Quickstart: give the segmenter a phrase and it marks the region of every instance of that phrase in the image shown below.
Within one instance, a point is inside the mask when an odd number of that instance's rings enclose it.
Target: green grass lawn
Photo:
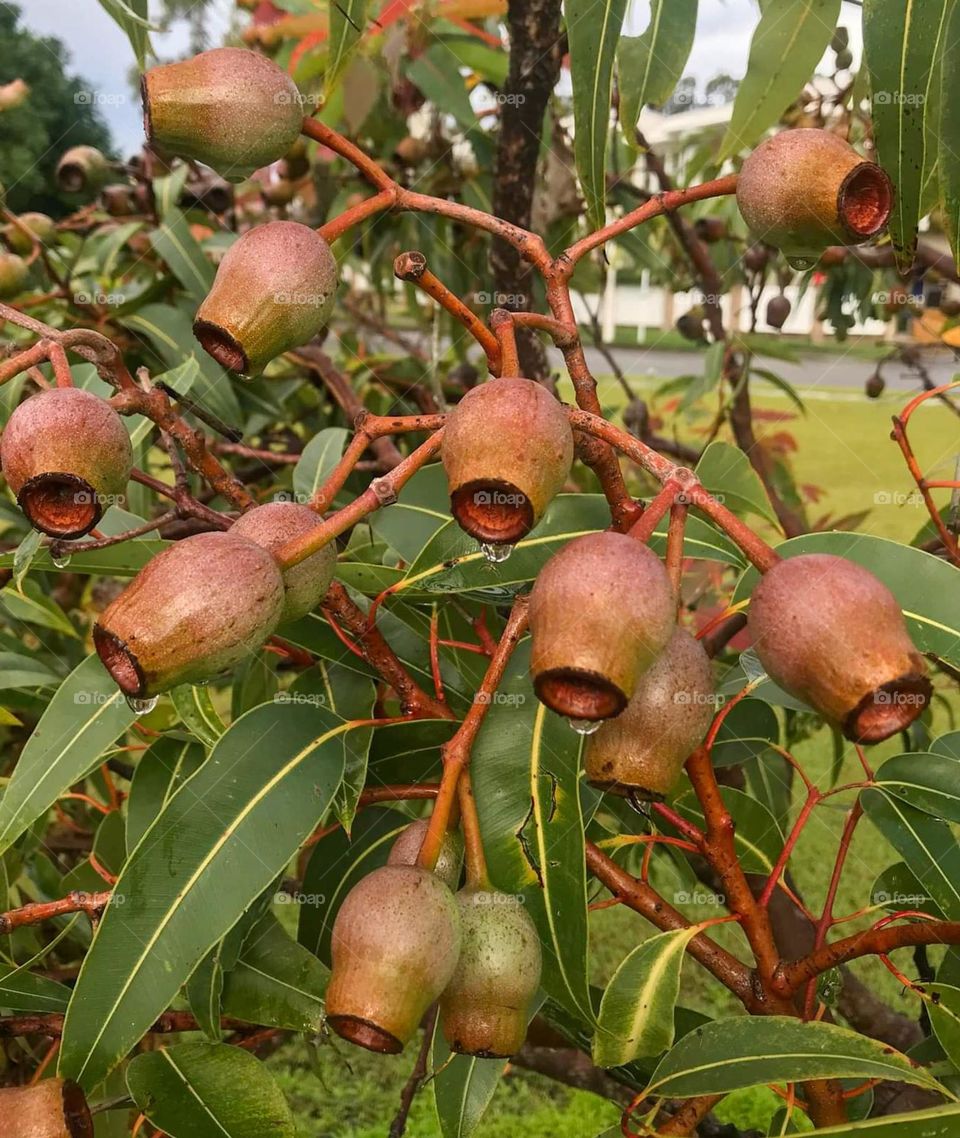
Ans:
[[[820,488],[820,501],[809,506],[812,519],[871,510],[861,530],[909,542],[924,522],[925,514],[911,499],[912,483],[895,444],[889,438],[890,417],[907,399],[901,392],[873,402],[853,391],[807,401],[807,415],[797,413],[786,398],[764,392],[756,398],[758,437],[787,432],[796,444],[792,459],[798,485]],[[269,1060],[289,1098],[304,1137],[385,1138],[416,1052],[413,1045],[400,1057],[377,1057],[340,1043],[312,1049],[297,1040]],[[504,1079],[485,1118],[475,1133],[478,1138],[591,1138],[617,1122],[617,1108],[593,1095],[569,1090],[547,1079],[513,1068]],[[798,888],[813,911],[819,913],[850,794],[821,805],[801,837],[791,866]],[[869,904],[871,888],[880,870],[896,858],[866,819],[855,834],[835,906],[836,914],[852,913]],[[628,951],[654,931],[642,918],[621,906],[594,913],[591,932],[591,964],[594,982],[604,983]],[[912,434],[919,461],[933,476],[952,477],[954,457],[960,449],[960,419],[935,404],[915,416]],[[685,964],[680,1002],[712,1016],[741,1014],[739,1004],[691,960]],[[764,1130],[781,1103],[771,1092],[761,1087],[729,1096],[717,1112],[722,1120]],[[830,736],[824,729],[794,749],[813,781],[827,786],[832,758]],[[878,962],[857,966],[862,977],[892,1006],[914,1016],[917,1009]],[[406,1132],[413,1138],[441,1138],[429,1087],[416,1100]],[[601,380],[601,400],[608,409],[623,406],[623,392],[612,378]],[[728,924],[713,931],[718,940],[733,951],[743,953],[742,935]],[[856,781],[861,769],[851,748],[845,759],[840,782]],[[680,906],[693,921],[715,916],[719,910],[705,906]],[[872,749],[874,765],[900,749],[897,739]],[[954,727],[946,709],[936,711],[935,734]],[[704,418],[684,427],[680,437],[695,444]],[[647,399],[658,381],[636,385]],[[657,884],[670,896],[670,870]],[[665,414],[664,400],[652,401],[651,410]],[[910,971],[910,954],[900,953],[899,964]],[[864,919],[844,927],[849,933],[864,925]]]

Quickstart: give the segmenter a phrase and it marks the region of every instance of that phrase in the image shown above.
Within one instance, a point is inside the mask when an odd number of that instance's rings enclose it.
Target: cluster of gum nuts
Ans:
[[[601,531],[572,540],[545,563],[530,598],[531,676],[537,698],[589,735],[584,762],[589,781],[611,792],[658,800],[670,792],[688,755],[702,742],[716,708],[711,664],[701,644],[677,623],[677,598],[663,564],[646,545],[626,534]],[[461,876],[458,839],[450,833],[434,873],[416,865],[425,823],[413,823],[398,841],[388,864],[363,878],[345,898],[333,929],[333,968],[327,999],[328,1022],[343,1037],[382,1053],[401,1050],[434,1000],[441,999],[441,1024],[452,1049],[475,1055],[510,1056],[521,1044],[542,964],[536,929],[519,901],[483,888],[452,891]],[[319,523],[308,506],[275,502],[248,510],[227,531],[189,536],[155,557],[102,615],[93,632],[98,653],[128,699],[147,702],[177,684],[203,682],[231,668],[266,639],[278,624],[307,614],[325,597],[337,558],[332,543],[281,569],[273,553]],[[860,743],[880,742],[913,721],[930,699],[931,686],[893,595],[869,570],[839,556],[806,554],[779,561],[763,575],[752,596],[748,623],[756,651],[771,678]],[[564,408],[545,388],[523,377],[499,377],[473,388],[448,414],[442,450],[453,516],[497,560],[535,527],[571,472],[575,442]],[[146,130],[152,146],[166,155],[202,161],[232,180],[283,156],[300,135],[301,97],[285,72],[263,56],[237,49],[220,49],[147,72],[143,82]],[[200,345],[229,371],[247,377],[317,334],[328,320],[338,279],[331,250],[314,230],[295,222],[274,221],[242,234],[223,259],[193,326]],[[799,264],[816,258],[827,245],[858,243],[876,234],[890,215],[891,189],[885,174],[828,131],[794,129],[768,139],[744,162],[737,199],[748,226]],[[34,395],[15,410],[0,442],[2,469],[32,525],[59,540],[80,537],[96,524],[110,495],[122,493],[133,463],[128,435],[111,404],[83,391],[61,388]]]

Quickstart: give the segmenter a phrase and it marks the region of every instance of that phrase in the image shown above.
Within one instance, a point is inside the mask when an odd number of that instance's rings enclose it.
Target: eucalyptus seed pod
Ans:
[[[784,131],[765,140],[745,160],[738,180],[737,198],[740,211],[749,228],[765,242],[781,249],[797,268],[811,267],[827,245],[858,245],[879,233],[887,223],[893,204],[893,189],[888,175],[878,166],[863,159],[846,141],[829,131],[807,128]]]
[[[241,515],[229,532],[243,536],[274,553],[289,540],[317,528],[321,520],[318,515],[305,504],[290,502],[271,502],[252,509]],[[337,563],[336,543],[332,541],[297,564],[281,570],[285,593],[281,622],[296,620],[314,610],[325,596],[333,579]]]
[[[743,254],[743,262],[744,266],[749,272],[754,273],[761,272],[768,264],[770,257],[770,248],[762,243],[756,243],[749,246]]]
[[[761,578],[751,597],[748,624],[760,662],[774,681],[840,728],[849,740],[866,744],[879,742],[908,727],[922,712],[933,694],[923,658],[910,640],[901,608],[890,590],[865,568],[840,556],[824,554],[806,554],[781,560]]]
[[[574,539],[553,556],[541,570],[531,591],[529,617],[532,636],[531,669],[537,697],[556,713],[575,719],[595,721],[615,717],[623,711],[641,676],[667,645],[675,626],[676,602],[668,574],[658,557],[645,544],[617,532],[599,532]]]
[[[59,188],[66,193],[82,193],[93,196],[105,185],[111,175],[111,167],[107,158],[97,149],[91,146],[82,145],[68,149],[59,160],[56,171],[56,178]]]
[[[135,191],[134,187],[121,183],[104,186],[99,198],[106,213],[114,217],[122,217],[129,216],[136,212],[137,204]]]
[[[676,330],[686,339],[696,343],[705,340],[704,327],[705,311],[700,305],[679,316],[675,323]]]
[[[302,98],[295,83],[283,69],[259,52],[226,47],[204,52],[184,61],[157,66],[146,72],[141,81],[145,134],[150,144],[178,157],[203,162],[231,181],[241,181],[256,170],[281,159],[299,137],[304,113]]]
[[[545,387],[523,377],[494,378],[469,390],[447,416],[442,449],[442,459],[448,482],[453,516],[464,531],[482,543],[513,544],[532,530],[569,475],[573,460],[573,434],[562,405]]]
[[[3,1138],[94,1138],[94,1125],[83,1092],[76,1083],[60,1078],[50,1078],[33,1085],[0,1089],[0,1121]]]
[[[526,1036],[531,1004],[540,984],[542,959],[538,933],[520,898],[496,891],[465,889],[456,894],[462,931],[461,948],[456,970],[441,998],[441,1026],[451,1051],[486,1058],[508,1058],[520,1050]]]
[[[886,384],[882,375],[877,371],[870,375],[865,382],[865,393],[869,399],[877,399],[883,394]]]
[[[102,615],[93,630],[94,643],[100,658],[126,696],[145,699],[181,684],[202,682],[234,666],[268,639],[279,620],[285,598],[281,573],[272,555],[258,543],[232,532],[199,533],[175,543],[152,559]]]
[[[51,245],[56,243],[57,233],[55,222],[46,214],[34,212],[28,212],[18,216],[18,221],[29,229],[41,245]],[[9,224],[3,229],[7,243],[14,252],[26,257],[32,250],[35,244],[19,225]]]
[[[443,992],[455,971],[461,947],[460,917],[454,896],[437,876],[417,866],[388,865],[375,870],[351,889],[336,916],[331,939],[332,971],[326,995],[327,1024],[340,1036],[371,1051],[398,1054],[415,1033],[426,1010]]]
[[[713,676],[709,657],[700,642],[684,629],[677,627],[663,652],[641,676],[629,703],[621,715],[604,723],[587,741],[584,767],[588,780],[594,785],[606,790],[631,792],[636,798],[658,801],[666,797],[676,781],[688,756],[702,742],[711,723],[715,708]]]
[[[781,294],[770,299],[767,305],[765,316],[766,322],[771,328],[781,329],[789,316],[791,311],[791,305],[787,297]]]
[[[19,405],[11,416],[0,440],[0,466],[21,508],[34,528],[59,539],[82,537],[98,523],[106,507],[123,494],[133,465],[132,443],[120,417],[106,401],[85,390],[73,388],[53,388],[35,394]]]
[[[464,850],[463,838],[458,830],[447,830],[444,835],[438,859],[433,872],[450,890],[456,890],[459,884],[463,862]],[[387,865],[415,865],[429,825],[428,820],[422,819],[411,822],[395,840],[388,856]]]
[[[296,188],[292,182],[286,179],[281,179],[264,187],[262,191],[263,200],[271,207],[284,207],[290,204],[296,195]]]
[[[29,267],[21,257],[13,253],[0,252],[0,299],[5,299],[17,296],[23,289],[29,276]]]
[[[697,219],[694,223],[694,229],[698,238],[708,244],[713,244],[727,237],[728,233],[726,220],[721,217],[715,216],[708,216]]]
[[[327,322],[332,309],[338,278],[336,262],[326,242],[310,227],[293,221],[273,221],[248,231],[233,244],[221,261],[212,287],[197,312],[193,332],[203,348],[226,369],[247,376],[258,373],[274,358],[311,340]]]

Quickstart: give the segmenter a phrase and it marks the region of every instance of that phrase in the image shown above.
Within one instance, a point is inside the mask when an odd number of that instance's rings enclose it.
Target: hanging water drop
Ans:
[[[787,262],[792,269],[801,272],[807,271],[813,268],[817,262],[816,258],[801,256],[787,256]]]
[[[69,552],[63,551],[55,554],[51,553],[51,561],[54,567],[58,569],[65,569],[70,565],[71,556]]]
[[[158,703],[160,697],[156,696],[145,698],[141,698],[130,696],[126,696],[126,701],[130,709],[139,716],[148,714],[154,710]]]
[[[493,564],[498,564],[507,561],[513,552],[514,546],[507,543],[481,543],[480,550],[487,561]]]
[[[598,731],[602,725],[603,720],[589,720],[572,718],[568,718],[567,722],[572,730],[579,735],[584,736],[588,736],[592,735]]]

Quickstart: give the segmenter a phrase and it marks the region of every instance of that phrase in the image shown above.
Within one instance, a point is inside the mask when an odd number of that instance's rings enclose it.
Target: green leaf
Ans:
[[[728,443],[716,439],[705,449],[698,462],[695,471],[706,489],[735,513],[759,515],[777,525],[777,520],[762,482],[743,451]]]
[[[97,656],[92,655],[78,665],[62,683],[46,708],[36,728],[24,747],[0,803],[0,854],[4,851],[74,783],[82,778],[101,761],[103,753],[137,718]]]
[[[144,565],[170,544],[164,540],[138,539],[95,551],[73,553],[68,565],[57,566],[52,563],[48,548],[38,551],[31,567],[44,572],[62,572],[123,577],[134,577]],[[7,552],[0,555],[0,569],[13,568],[15,553]]]
[[[888,759],[876,772],[876,782],[879,788],[908,803],[918,810],[942,819],[960,823],[960,757],[933,753],[911,752]]]
[[[74,638],[79,638],[78,632],[58,604],[48,597],[38,582],[28,579],[22,582],[20,592],[12,584],[0,591],[0,603],[10,617],[16,621],[37,625]]]
[[[247,1051],[229,1045],[190,1042],[139,1055],[131,1063],[127,1072],[127,1086],[138,1107],[152,1124],[171,1138],[294,1138],[297,1129],[282,1093],[265,1066]]]
[[[640,1056],[657,1055],[671,1047],[674,1040],[674,1009],[678,999],[681,969],[687,946],[699,930],[694,927],[654,935],[631,952],[622,962],[609,982],[602,998],[592,1050],[594,1063],[601,1067],[611,1067],[625,1064]]]
[[[899,854],[921,885],[949,920],[960,920],[960,846],[949,827],[944,823],[923,813],[899,799],[875,789],[867,789],[861,793],[861,801],[867,816]]]
[[[440,1030],[436,1030],[434,1035],[431,1067],[437,1073],[433,1080],[434,1101],[443,1138],[469,1138],[481,1120],[494,1094],[507,1065],[503,1059],[484,1059],[450,1052]]]
[[[949,732],[939,737],[930,744],[930,751],[936,754],[954,758],[960,759],[960,731]]]
[[[941,88],[939,100],[939,122],[938,171],[946,229],[955,259],[960,259],[960,4],[953,3],[950,8],[947,27],[943,39],[941,65]]]
[[[59,1069],[83,1085],[93,1086],[109,1073],[168,1005],[205,953],[230,930],[243,912],[279,874],[331,804],[343,770],[345,750],[351,749],[351,724],[338,722],[323,708],[266,704],[252,710],[229,727],[195,775],[172,797],[131,854],[113,891],[124,903],[109,905],[83,964],[64,1026]]]
[[[363,34],[367,17],[367,0],[329,0],[329,43],[325,79],[325,90],[328,98],[334,88],[355,50]]]
[[[198,301],[202,300],[210,290],[214,277],[214,268],[191,233],[188,220],[179,209],[173,208],[166,212],[159,227],[150,233],[150,243],[157,255],[164,260],[189,295]]]
[[[473,783],[491,878],[501,891],[524,894],[528,910],[539,931],[544,954],[543,989],[577,1016],[592,1022],[594,1017],[587,979],[587,908],[582,806],[580,797],[579,756],[581,740],[563,719],[551,713],[533,696],[528,675],[529,641],[522,642],[511,659],[497,701],[489,708],[473,748]]]
[[[442,465],[432,464],[418,471],[400,493],[399,501],[388,509],[376,511],[368,520],[375,536],[386,543],[408,564],[413,563],[434,534],[451,520],[447,482]]]
[[[406,73],[408,78],[438,110],[453,116],[461,127],[468,130],[476,126],[476,116],[472,107],[463,77],[460,73],[457,59],[441,44],[435,44],[406,64]]]
[[[953,1097],[928,1072],[913,1065],[909,1059],[886,1044],[832,1024],[802,1021],[786,1016],[756,1017],[743,1016],[713,1021],[682,1039],[659,1063],[647,1092],[660,1096],[682,1098],[728,1092],[760,1084],[798,1082],[824,1078],[879,1078],[910,1083]]]
[[[574,148],[577,171],[586,201],[588,228],[597,229],[604,225],[606,193],[605,168],[610,121],[612,77],[615,55],[626,9],[626,0],[567,0],[565,15],[573,95],[574,125]]]
[[[325,835],[314,847],[304,875],[300,905],[298,941],[325,964],[331,965],[330,944],[333,922],[346,895],[360,879],[386,863],[391,846],[409,820],[392,808],[365,809],[359,816],[350,836],[339,828]]]
[[[943,983],[925,982],[915,990],[922,994],[936,1038],[955,1067],[960,1063],[960,988]]]
[[[893,592],[904,611],[910,634],[919,651],[935,655],[956,666],[960,666],[960,607],[955,603],[960,586],[960,570],[931,554],[887,539],[865,534],[832,531],[804,535],[779,544],[775,549],[782,558],[805,553],[827,553],[845,557],[867,568]],[[755,569],[749,569],[736,586],[733,604],[748,597],[759,577]]]
[[[812,76],[833,34],[840,12],[841,0],[767,0],[761,7],[761,17],[752,39],[746,73],[738,88],[730,121],[716,159],[719,163],[741,150],[755,144],[769,127],[775,124],[784,110],[799,96],[805,84]]]
[[[780,735],[779,721],[773,708],[763,700],[754,698],[745,698],[732,707],[723,720],[712,753],[712,758],[715,766],[727,766],[737,764],[752,758],[761,758],[767,754],[771,743],[779,745]]]
[[[320,431],[309,440],[293,470],[293,485],[298,501],[307,503],[328,477],[341,457],[349,433],[345,428],[331,427]]]
[[[323,996],[328,978],[327,970],[314,955],[295,941],[272,914],[267,913],[246,937],[238,963],[226,974],[223,998],[224,1013],[250,1022],[315,1034],[321,1029],[324,1012]]]
[[[184,727],[204,745],[210,747],[216,743],[226,730],[226,726],[213,705],[212,699],[208,687],[195,685],[182,685],[170,690],[170,697]]]
[[[17,548],[11,556],[10,564],[13,570],[13,584],[15,588],[19,589],[27,573],[33,564],[40,550],[42,537],[39,531],[31,529],[19,544]]]
[[[54,1013],[61,1013],[65,1011],[70,997],[70,990],[65,985],[22,969],[0,969],[0,1007],[19,1012]]]
[[[669,99],[682,75],[692,48],[697,18],[698,0],[651,0],[650,22],[641,36],[621,36],[617,50],[617,76],[620,95],[620,121],[628,145],[636,146],[634,129],[644,106],[650,104],[659,106]]]
[[[894,0],[863,0],[863,26],[865,61],[870,77],[872,97],[872,120],[879,161],[893,180],[895,195],[889,230],[900,271],[907,272],[915,254],[926,158],[925,114],[935,73],[934,61],[942,44],[952,0],[929,0],[924,4]]]
[[[823,1138],[845,1138],[849,1135],[858,1136],[862,1134],[864,1138],[956,1138],[960,1133],[960,1106],[948,1104],[927,1110],[898,1114],[893,1117],[873,1118],[816,1131]]]
[[[11,652],[0,652],[0,691],[55,686],[60,683],[60,678],[44,664],[33,657]]]
[[[720,791],[724,802],[735,823],[734,843],[743,869],[747,872],[767,875],[771,873],[784,845],[784,837],[776,820],[764,804],[744,792],[729,787],[721,787]],[[687,791],[676,800],[674,807],[681,816],[699,827],[704,828],[704,817],[702,809],[693,791]]]
[[[155,741],[142,756],[136,768],[127,803],[126,844],[128,852],[132,851],[174,794],[191,775],[195,773],[205,758],[205,749],[195,741],[171,736],[163,736]]]
[[[222,1035],[220,1020],[224,975],[221,959],[222,942],[212,949],[201,961],[185,985],[185,993],[189,1006],[206,1038],[212,1042],[220,1042]]]
[[[138,67],[142,70],[145,66],[146,54],[151,50],[148,35],[151,26],[148,20],[148,0],[100,0],[101,6],[119,26],[129,39]]]
[[[432,599],[438,593],[464,593],[487,603],[501,604],[534,579],[548,559],[565,544],[576,537],[606,528],[609,523],[609,509],[602,495],[559,495],[551,504],[541,522],[532,533],[517,544],[508,560],[499,564],[490,564],[478,549],[476,542],[451,521],[436,532],[409,568],[405,579],[396,591],[411,600]],[[710,525],[695,516],[688,520],[684,544],[684,556],[718,561],[728,564],[742,564],[742,557],[732,543]],[[650,543],[655,552],[661,553],[665,550],[666,521],[659,526]]]

